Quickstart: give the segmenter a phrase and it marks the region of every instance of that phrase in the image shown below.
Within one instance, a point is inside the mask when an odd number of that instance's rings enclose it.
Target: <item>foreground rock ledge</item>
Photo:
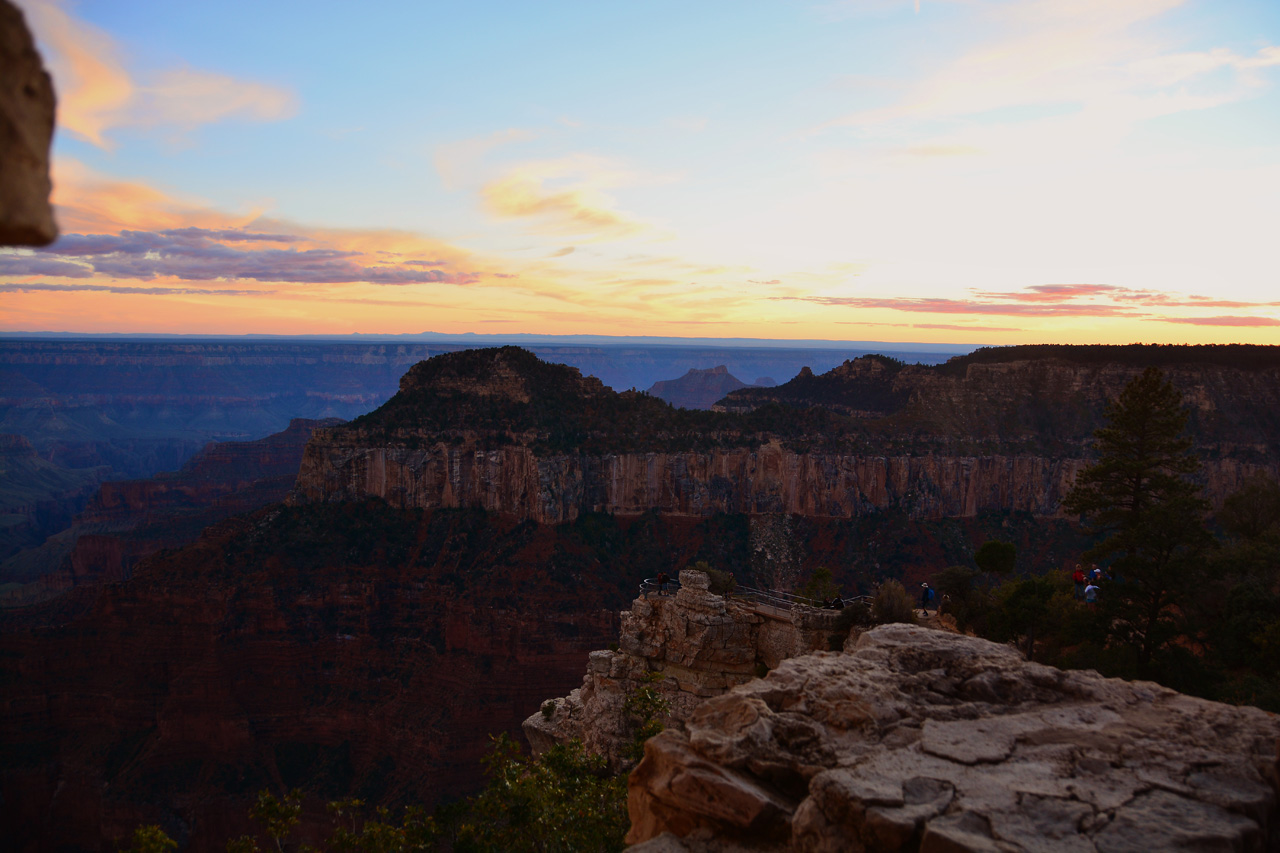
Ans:
[[[1280,720],[1258,709],[1197,700],[1151,683],[1106,679],[1091,671],[1065,671],[1024,661],[1006,645],[905,625],[887,625],[861,635],[845,653],[817,653],[787,660],[767,676],[701,703],[686,723],[687,732],[666,731],[648,742],[644,759],[630,778],[629,803],[634,851],[1035,851],[1280,850],[1280,816],[1277,811],[1280,765]]]

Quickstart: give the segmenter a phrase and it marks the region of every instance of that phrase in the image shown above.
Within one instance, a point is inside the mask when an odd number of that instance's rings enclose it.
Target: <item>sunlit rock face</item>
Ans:
[[[54,127],[55,97],[52,82],[35,47],[22,15],[8,0],[0,0],[0,245],[46,245],[54,239],[57,233],[50,204],[49,151]]]
[[[1104,408],[1141,369],[1141,364],[1067,361],[1057,357],[931,367],[905,366],[872,357],[849,362],[822,376],[804,374],[776,389],[745,389],[728,397],[721,412],[679,412],[646,395],[618,394],[571,368],[546,364],[521,349],[507,348],[445,355],[418,364],[403,378],[400,393],[382,408],[344,428],[318,432],[305,453],[295,498],[302,503],[378,497],[398,507],[483,507],[554,525],[590,511],[708,516],[718,513],[783,513],[820,518],[852,518],[893,507],[913,518],[970,517],[985,511],[1012,511],[1052,517],[1089,457],[1093,431],[1104,422]],[[1252,472],[1280,467],[1280,355],[1258,347],[1258,364],[1195,363],[1191,347],[1187,362],[1169,366],[1168,376],[1184,392],[1191,416],[1190,434],[1204,460],[1202,478],[1207,497],[1217,505]]]
[[[668,730],[647,742],[644,759],[630,778],[631,843],[637,851],[799,850],[803,851],[1274,850],[1280,842],[1280,812],[1277,808],[1280,721],[1263,711],[1189,698],[1151,683],[1106,679],[1091,671],[1068,672],[1024,661],[1010,648],[974,638],[902,625],[886,625],[859,636],[844,653],[817,653],[787,660],[767,676],[700,703],[681,730]]]

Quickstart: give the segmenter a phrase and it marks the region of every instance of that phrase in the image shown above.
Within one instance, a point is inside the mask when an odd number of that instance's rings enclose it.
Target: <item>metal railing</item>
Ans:
[[[660,592],[660,585],[656,577],[643,579],[639,588],[641,597],[646,597],[650,594],[655,594]],[[666,584],[666,590],[667,594],[673,594],[680,589],[680,584],[678,580],[673,579],[669,579]]]
[[[822,609],[823,605],[814,604],[812,599],[789,592],[773,589],[761,589],[739,585],[731,591],[730,596],[735,599],[753,602],[765,606],[787,611],[795,604]],[[660,592],[660,586],[656,577],[643,579],[639,586],[641,598]],[[865,595],[859,595],[841,599],[846,607],[856,604],[870,605],[874,597]],[[680,583],[674,579],[669,579],[666,586],[668,594],[673,594],[680,589]]]

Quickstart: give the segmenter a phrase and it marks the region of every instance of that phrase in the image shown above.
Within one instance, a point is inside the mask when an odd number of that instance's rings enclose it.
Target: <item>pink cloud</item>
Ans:
[[[1021,331],[1020,329],[1012,327],[977,326],[954,324],[909,324],[913,328],[951,330],[983,332],[1006,332]]]
[[[868,309],[884,309],[920,313],[966,315],[1024,316],[1144,316],[1125,306],[1094,303],[1003,303],[937,298],[894,297],[878,298],[806,296],[802,297],[772,297],[777,300],[803,301],[826,306]]]
[[[1280,319],[1265,317],[1237,316],[1216,316],[1214,317],[1198,317],[1172,318],[1166,317],[1152,318],[1162,322],[1209,326],[1244,327],[1263,327],[1280,326]]]

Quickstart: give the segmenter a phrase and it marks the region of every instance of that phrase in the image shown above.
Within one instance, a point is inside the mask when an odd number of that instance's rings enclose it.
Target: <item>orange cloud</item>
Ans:
[[[69,14],[56,0],[27,0],[22,4],[34,31],[44,47],[58,93],[58,127],[103,148],[111,148],[108,131],[123,126],[167,126],[182,132],[203,124],[234,117],[262,121],[281,119],[295,112],[296,97],[281,88],[216,73],[183,68],[162,72],[143,82],[136,81],[126,69],[118,44],[105,32]]]
[[[538,220],[543,230],[574,235],[593,235],[606,238],[616,238],[634,235],[644,230],[644,226],[600,204],[589,191],[573,190],[550,192],[536,179],[519,174],[488,183],[482,191],[488,210],[502,218],[532,218]]]
[[[486,209],[500,219],[530,219],[535,230],[546,233],[567,235],[593,242],[628,238],[650,230],[650,226],[615,209],[613,201],[603,190],[635,182],[636,177],[600,158],[584,156],[571,156],[557,160],[527,163],[484,185],[481,192]]]

